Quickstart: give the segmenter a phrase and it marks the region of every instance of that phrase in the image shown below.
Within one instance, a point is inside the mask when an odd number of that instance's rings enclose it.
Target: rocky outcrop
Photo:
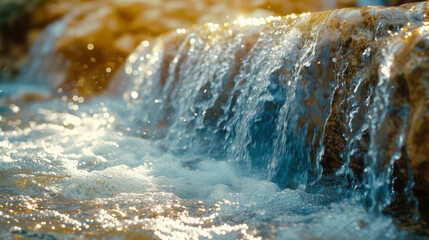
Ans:
[[[411,106],[409,131],[406,145],[406,149],[410,159],[411,168],[416,172],[417,186],[421,191],[428,192],[429,186],[429,33],[426,33],[428,26],[426,25],[415,29],[411,30],[409,36],[401,39],[398,44],[402,44],[402,49],[398,52],[396,56],[394,76],[406,80],[408,95],[407,101]]]

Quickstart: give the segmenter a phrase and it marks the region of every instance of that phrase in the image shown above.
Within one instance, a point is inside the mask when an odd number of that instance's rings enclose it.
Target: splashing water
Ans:
[[[417,235],[397,229],[392,217],[380,213],[393,199],[393,169],[402,152],[408,122],[406,117],[397,119],[395,131],[387,129],[385,123],[395,116],[408,116],[410,107],[394,101],[398,86],[390,74],[395,52],[401,43],[387,20],[394,10],[380,8],[347,10],[256,19],[242,19],[223,25],[209,23],[201,27],[164,36],[153,43],[143,42],[129,57],[123,69],[114,79],[108,93],[85,102],[78,96],[52,96],[49,91],[60,85],[33,73],[41,70],[34,61],[21,81],[1,85],[0,178],[0,237],[22,236],[43,239],[68,238],[229,239],[342,239],[399,239]],[[402,17],[412,24],[408,29],[419,28],[423,23],[423,13],[427,3],[411,11],[400,11]],[[42,100],[27,102],[28,95],[41,96]],[[56,34],[52,34],[39,44],[46,44],[55,39]],[[56,77],[56,72],[42,70],[52,79]],[[61,29],[62,21],[47,30]],[[34,82],[38,88],[24,87]],[[373,25],[363,27],[361,22]]]

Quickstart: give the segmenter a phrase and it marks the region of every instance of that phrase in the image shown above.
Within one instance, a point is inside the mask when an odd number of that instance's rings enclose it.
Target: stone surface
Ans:
[[[406,147],[410,160],[411,168],[415,171],[417,179],[417,187],[423,191],[428,192],[429,186],[429,35],[427,32],[428,25],[411,30],[411,36],[400,41],[403,46],[403,50],[398,53],[396,65],[397,72],[394,73],[406,79],[409,95],[409,101],[411,105],[410,126]]]
[[[379,169],[395,160],[395,174],[397,178],[397,184],[402,185],[405,178],[409,176],[407,172],[407,161],[414,174],[415,183],[414,190],[418,198],[427,198],[429,186],[429,123],[428,119],[429,101],[429,44],[428,40],[429,32],[427,15],[428,3],[405,5],[401,8],[379,9],[370,9],[359,22],[352,23],[348,28],[360,32],[359,37],[343,35],[339,45],[347,47],[354,50],[347,50],[343,53],[346,57],[351,54],[353,59],[348,59],[349,64],[345,73],[347,85],[352,86],[358,72],[359,64],[353,64],[365,55],[365,49],[370,49],[373,57],[366,76],[368,85],[362,89],[360,98],[372,96],[372,106],[365,111],[370,118],[372,113],[381,115],[373,121],[369,121],[370,127],[361,134],[355,146],[360,150],[351,155],[350,166],[360,175],[362,170],[371,163],[362,152],[375,152],[374,166]],[[347,136],[347,131],[344,123],[347,119],[347,109],[350,103],[345,100],[354,95],[350,90],[345,89],[345,94],[338,100],[334,100],[332,113],[325,132],[326,145],[328,153],[325,157],[324,162],[328,167],[328,171],[341,165],[344,148],[351,139],[357,136]],[[396,159],[395,154],[400,154],[400,159]],[[356,130],[348,133],[356,134]],[[361,26],[367,29],[362,31]]]

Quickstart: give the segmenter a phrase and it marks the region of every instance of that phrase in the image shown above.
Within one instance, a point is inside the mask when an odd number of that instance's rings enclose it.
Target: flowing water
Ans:
[[[33,50],[33,60],[17,80],[0,84],[0,238],[68,239],[82,238],[121,239],[379,239],[424,238],[411,231],[407,231],[381,211],[394,200],[393,169],[395,161],[400,158],[408,123],[406,116],[398,121],[398,127],[388,142],[383,135],[387,130],[383,122],[388,121],[393,109],[407,116],[409,105],[397,106],[392,97],[398,87],[389,80],[395,50],[398,46],[394,31],[400,32],[400,27],[388,26],[389,10],[347,10],[261,19],[240,19],[225,25],[211,23],[189,30],[180,29],[151,43],[144,41],[129,57],[124,67],[116,76],[107,93],[89,99],[64,93],[58,87],[67,64],[59,63],[52,51],[52,42],[62,33],[67,17],[49,27]],[[346,45],[348,32],[331,26],[337,24],[346,29],[359,21],[366,13],[375,19],[372,28],[350,29],[366,37]],[[426,4],[402,15],[416,29],[424,24],[423,12]],[[335,169],[326,162],[333,150],[331,142],[341,145]],[[357,177],[351,166],[358,157],[363,165],[361,178]],[[331,137],[334,128],[341,132],[342,142]],[[374,43],[383,46],[383,53],[375,57]],[[334,124],[333,115],[345,120],[339,126]],[[415,201],[411,193],[407,193],[411,202]]]

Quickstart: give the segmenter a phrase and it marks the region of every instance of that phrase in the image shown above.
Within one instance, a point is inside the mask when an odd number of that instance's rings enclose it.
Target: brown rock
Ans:
[[[429,185],[429,42],[427,30],[423,30],[424,26],[413,30],[408,38],[401,39],[405,49],[398,54],[397,58],[398,69],[403,69],[403,75],[407,82],[411,107],[410,124],[410,128],[407,141],[407,151],[410,158],[410,164],[416,175],[418,183],[416,187],[428,193]],[[425,35],[420,34],[425,31]],[[408,58],[408,61],[403,60]]]
[[[427,3],[420,3],[420,5],[411,4],[405,5],[401,8],[379,8],[376,15],[370,14],[364,14],[365,19],[360,24],[350,23],[361,32],[359,37],[368,36],[363,38],[341,38],[340,46],[347,43],[349,49],[354,49],[343,54],[346,55],[352,54],[352,58],[345,75],[346,84],[353,79],[357,70],[353,58],[358,61],[366,47],[371,47],[376,52],[375,65],[368,69],[367,84],[363,89],[368,89],[377,85],[384,73],[383,66],[387,65],[386,58],[383,54],[392,54],[393,61],[389,67],[388,73],[390,93],[388,105],[389,110],[379,128],[378,133],[371,141],[378,141],[378,150],[384,152],[385,159],[377,159],[380,169],[387,164],[395,153],[401,152],[401,159],[395,162],[396,168],[395,173],[400,185],[408,177],[407,168],[407,160],[414,173],[415,183],[414,189],[418,195],[429,195],[429,79],[429,33],[426,26],[413,23],[411,19],[419,19],[426,17],[427,13],[411,17],[409,9],[427,9]],[[334,97],[333,109],[326,128],[324,144],[326,145],[326,154],[322,163],[329,172],[344,163],[340,156],[344,151],[344,147],[351,136],[347,136],[347,132],[344,128],[345,116],[343,112],[347,112],[347,102],[339,100],[343,97]],[[355,156],[351,156],[350,165],[359,176],[366,163],[361,152],[367,152],[370,142],[368,130],[365,130],[357,146],[360,150]],[[398,149],[396,140],[402,135],[405,139],[404,149]],[[363,25],[366,29],[387,28],[387,30],[371,33],[359,28]],[[377,37],[381,39],[373,44],[367,44]],[[349,29],[342,25],[342,29]],[[363,119],[357,121],[362,124]],[[347,91],[346,96],[351,93]]]

